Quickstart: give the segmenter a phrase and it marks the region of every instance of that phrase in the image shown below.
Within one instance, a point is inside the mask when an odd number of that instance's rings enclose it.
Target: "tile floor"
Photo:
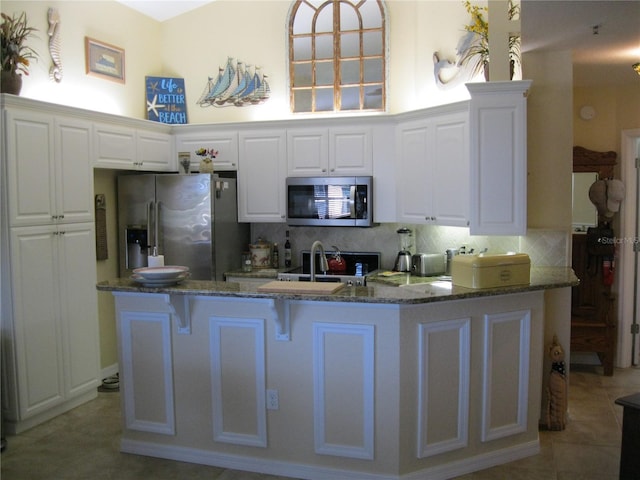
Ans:
[[[120,453],[118,447],[120,426],[119,393],[99,393],[98,398],[17,436],[7,436],[7,449],[1,454],[1,480],[128,480],[146,479],[161,480],[275,480],[284,478]],[[571,365],[569,409],[570,421],[567,428],[560,432],[541,432],[541,453],[535,456],[460,477],[455,480],[613,480],[618,478],[621,430],[622,408],[614,404],[615,399],[640,391],[640,368],[616,369],[614,377],[603,377],[601,367]]]

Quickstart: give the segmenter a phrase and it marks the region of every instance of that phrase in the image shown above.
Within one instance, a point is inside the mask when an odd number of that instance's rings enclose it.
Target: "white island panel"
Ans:
[[[125,419],[134,410],[134,419],[159,425],[170,424],[165,409],[172,399],[175,416],[175,435],[128,427],[123,430],[122,451],[292,477],[314,479],[384,479],[417,478],[446,479],[537,453],[542,361],[543,290],[420,304],[374,304],[278,297],[233,296],[116,292],[119,324],[123,325],[129,315],[141,322],[145,313],[160,322],[147,333],[134,334],[136,355],[123,355],[124,398],[153,382],[154,394],[145,393],[148,405],[135,393],[135,403],[125,402]],[[289,313],[290,341],[277,340],[278,322],[274,315],[274,299]],[[173,306],[187,302],[192,333],[178,335],[181,322]],[[278,409],[267,409],[267,390],[278,395]],[[161,351],[170,355],[173,381],[163,383],[169,364]],[[127,339],[121,338],[122,350],[127,351]]]

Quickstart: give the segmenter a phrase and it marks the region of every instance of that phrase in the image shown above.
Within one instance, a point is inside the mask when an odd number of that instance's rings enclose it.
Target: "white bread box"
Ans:
[[[451,271],[453,285],[476,289],[520,285],[528,285],[530,281],[530,259],[527,254],[519,253],[501,254],[458,255],[452,258]]]

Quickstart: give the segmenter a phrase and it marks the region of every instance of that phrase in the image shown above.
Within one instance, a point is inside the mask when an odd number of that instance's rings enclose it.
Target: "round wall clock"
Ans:
[[[593,107],[591,106],[583,106],[580,110],[580,117],[584,120],[588,120],[586,121],[593,119],[595,116],[595,111]]]

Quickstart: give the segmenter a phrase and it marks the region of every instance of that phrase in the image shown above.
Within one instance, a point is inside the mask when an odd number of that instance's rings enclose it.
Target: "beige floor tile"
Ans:
[[[287,478],[120,453],[119,448],[119,435],[121,430],[120,394],[114,392],[99,394],[97,399],[17,436],[8,436],[8,449],[2,453],[0,477],[4,480],[261,480],[287,480]],[[569,420],[566,430],[558,432],[540,431],[541,452],[537,455],[459,477],[455,480],[613,480],[618,478],[622,414],[622,408],[614,404],[617,398],[640,391],[640,368],[616,369],[613,377],[603,377],[601,367],[571,365],[569,400]]]

